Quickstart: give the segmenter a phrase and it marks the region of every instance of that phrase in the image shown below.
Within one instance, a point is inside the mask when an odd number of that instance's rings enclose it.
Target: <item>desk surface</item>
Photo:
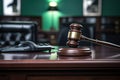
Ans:
[[[91,56],[87,56],[75,57],[77,58],[70,57],[66,59],[67,58],[59,58],[59,56],[57,56],[57,52],[58,46],[56,50],[57,51],[52,51],[51,55],[50,53],[37,52],[21,53],[1,53],[0,56],[0,67],[9,68],[14,68],[14,69],[18,67],[18,68],[20,67],[29,68],[27,67],[32,68],[34,68],[32,67],[38,68],[38,67],[42,69],[48,68],[52,68],[56,69],[58,66],[58,68],[63,67],[67,69],[69,69],[68,67],[72,68],[76,68],[75,69],[79,67],[79,68],[82,67],[82,68],[89,67],[115,67],[120,68],[120,49],[112,48],[101,46],[95,46],[97,47],[92,47],[91,49],[92,53]]]
[[[75,59],[70,57],[66,59],[67,58],[59,58],[59,55],[57,58],[57,54],[56,51],[53,51],[53,53],[49,54],[39,52],[29,53],[1,53],[0,56],[0,80],[57,80],[55,79],[60,80],[120,80],[120,50],[111,48],[103,47],[95,47],[91,48],[92,52],[91,56],[85,56],[79,57]]]

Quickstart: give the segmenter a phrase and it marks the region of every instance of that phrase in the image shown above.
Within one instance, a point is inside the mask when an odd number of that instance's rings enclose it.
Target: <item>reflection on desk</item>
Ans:
[[[101,46],[99,46],[91,47],[91,52],[92,52],[90,56],[86,56],[74,57],[59,57],[57,54],[57,52],[60,47],[56,46],[55,49],[52,50],[51,53],[45,52],[23,52],[19,53],[21,52],[15,53],[1,53],[0,56],[0,60],[16,60],[29,59],[33,59],[31,60],[38,59],[43,59],[54,60],[67,59],[71,60],[78,59],[85,59],[89,60],[102,59],[120,59],[120,55],[119,52],[120,54],[120,49],[115,49],[107,47]]]
[[[34,52],[32,53],[1,53],[0,56],[0,60],[18,60],[29,59],[33,60],[37,59],[41,59],[54,60],[57,58],[57,54],[55,53],[42,53],[38,52]]]

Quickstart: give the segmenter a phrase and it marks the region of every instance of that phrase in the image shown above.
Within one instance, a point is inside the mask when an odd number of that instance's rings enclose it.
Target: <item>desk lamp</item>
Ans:
[[[51,29],[54,28],[54,11],[57,11],[58,9],[57,5],[58,6],[57,2],[53,1],[51,1],[50,3],[49,1],[49,6],[48,11],[51,11],[51,20],[52,24]]]

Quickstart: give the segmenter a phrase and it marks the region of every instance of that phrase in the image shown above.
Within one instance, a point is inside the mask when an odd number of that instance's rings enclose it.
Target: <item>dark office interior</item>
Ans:
[[[119,52],[120,54],[120,0],[0,0],[0,80],[57,80],[98,80],[120,80],[120,57]]]

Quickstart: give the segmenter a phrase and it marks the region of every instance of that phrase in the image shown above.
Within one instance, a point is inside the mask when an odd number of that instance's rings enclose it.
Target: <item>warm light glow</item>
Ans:
[[[57,2],[53,1],[52,0],[49,4],[49,6],[54,7],[56,7],[57,6]]]

